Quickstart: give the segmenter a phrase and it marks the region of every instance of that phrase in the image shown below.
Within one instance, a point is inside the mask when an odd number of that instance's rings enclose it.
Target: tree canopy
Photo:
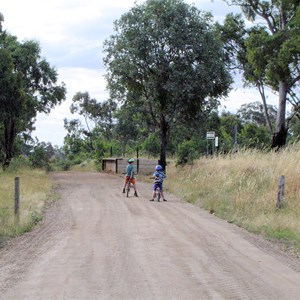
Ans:
[[[242,63],[245,80],[257,86],[264,101],[264,85],[269,87],[274,91],[278,93],[279,101],[278,101],[276,125],[272,143],[272,147],[282,147],[286,142],[287,133],[286,122],[286,104],[288,100],[295,109],[299,109],[299,105],[300,59],[300,0],[275,0],[271,1],[255,0],[227,0],[229,4],[239,5],[248,20],[253,21],[262,20],[263,22],[256,22],[253,27],[246,29],[238,18],[227,23],[228,34],[233,32],[232,28],[243,28],[236,32],[240,35],[231,35],[232,41],[238,41],[238,46],[239,62]],[[228,51],[235,49],[228,47]]]
[[[49,113],[51,109],[65,99],[66,89],[64,84],[57,85],[57,72],[45,59],[41,57],[41,50],[38,42],[30,40],[21,42],[14,36],[2,30],[0,25],[0,154],[0,160],[4,169],[9,165],[13,154],[15,139],[22,134],[30,134],[34,127],[35,118],[38,112]],[[3,19],[0,14],[0,24]]]
[[[106,76],[111,97],[123,103],[130,102],[141,108],[151,116],[153,122],[160,130],[161,147],[160,160],[164,167],[166,159],[166,147],[170,130],[177,124],[191,124],[199,115],[208,113],[218,106],[220,97],[227,95],[231,82],[231,77],[225,67],[222,45],[212,23],[210,14],[204,13],[180,0],[167,0],[163,1],[149,0],[141,5],[136,5],[128,12],[115,22],[115,34],[106,40],[104,46],[105,56],[104,60],[107,71]]]
[[[261,102],[257,101],[256,102],[252,102],[247,104],[242,104],[240,108],[238,109],[237,114],[243,123],[251,123],[260,126],[267,126],[266,118],[265,118],[263,105]],[[267,105],[268,112],[272,126],[275,126],[277,110],[275,106],[269,105]]]

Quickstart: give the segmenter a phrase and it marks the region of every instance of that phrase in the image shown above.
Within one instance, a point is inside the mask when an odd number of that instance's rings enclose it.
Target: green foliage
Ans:
[[[79,92],[74,95],[70,109],[71,113],[77,113],[84,117],[86,128],[83,132],[90,140],[90,146],[93,150],[93,140],[97,137],[97,133],[100,133],[108,139],[112,138],[111,137],[113,124],[113,114],[116,109],[116,103],[111,100],[107,101],[99,102],[95,99],[91,98],[88,92]]]
[[[293,117],[290,123],[289,132],[289,143],[299,142],[300,140],[300,119],[297,117]]]
[[[262,228],[260,230],[267,238],[272,239],[280,240],[285,242],[289,242],[293,241],[299,244],[300,244],[300,234],[288,228],[275,228],[275,229],[265,225],[266,226],[262,226]]]
[[[156,156],[159,155],[160,150],[160,146],[159,139],[158,135],[154,133],[150,133],[143,143],[142,146],[143,150],[147,153],[152,156]]]
[[[229,3],[241,6],[243,12],[248,20],[253,21],[260,19],[259,25],[246,29],[244,24],[240,22],[240,16],[234,17],[232,15],[227,18],[224,26],[219,27],[221,33],[227,33],[223,37],[227,45],[226,50],[228,56],[234,57],[237,64],[244,72],[244,78],[247,83],[257,87],[262,97],[265,111],[267,111],[266,103],[265,86],[267,86],[279,94],[279,104],[277,108],[277,114],[275,132],[272,142],[272,147],[282,147],[286,142],[287,133],[285,119],[286,105],[287,101],[291,102],[298,110],[300,98],[297,89],[300,78],[299,65],[300,43],[300,13],[299,0],[287,1],[283,0],[277,1],[230,0]],[[240,27],[244,30],[238,30],[238,36],[233,33],[232,27],[236,29]],[[268,120],[269,131],[272,132],[272,126]]]
[[[31,164],[33,168],[40,168],[47,167],[49,160],[48,160],[46,155],[45,150],[42,146],[39,146],[35,147],[32,154],[31,155],[29,159]]]
[[[31,212],[31,220],[35,225],[42,221],[43,218],[42,213],[36,210],[35,210]]]
[[[178,144],[177,156],[176,165],[180,165],[189,163],[189,164],[193,163],[194,160],[199,157],[199,153],[197,149],[197,144],[196,142],[192,140],[182,142],[179,146]]]
[[[253,102],[241,105],[240,109],[238,109],[237,114],[243,124],[244,124],[249,122],[258,126],[267,126],[266,122],[266,118],[265,118],[263,105],[261,102],[255,101],[257,102]],[[269,115],[272,125],[275,126],[277,110],[275,106],[271,105],[267,105]]]
[[[69,121],[66,119],[64,119],[64,127],[67,131],[67,134],[64,139],[64,143],[63,150],[67,157],[72,159],[74,156],[78,155],[82,152],[84,152],[84,145],[86,144],[83,133],[84,129],[81,123],[78,119]]]
[[[260,127],[250,123],[243,126],[238,136],[239,144],[243,147],[247,148],[251,148],[262,149],[269,148],[270,142],[270,137],[266,127],[260,126]]]
[[[112,139],[113,135],[115,132],[115,127],[113,114],[116,109],[116,104],[112,101],[105,101],[100,103],[95,99],[91,99],[88,92],[83,93],[79,92],[73,97],[73,101],[70,108],[71,113],[77,113],[84,117],[84,124],[82,124],[81,120],[77,119],[70,120],[64,119],[64,126],[67,131],[67,134],[64,140],[64,151],[68,159],[72,163],[76,163],[80,160],[90,159],[94,158],[99,162],[101,162],[102,158],[108,156],[109,150],[114,144],[114,148],[119,150],[115,151],[120,153],[119,146]]]
[[[100,164],[102,160],[105,156],[105,153],[107,153],[108,149],[107,150],[108,146],[103,140],[100,139],[97,139],[95,146],[94,159]]]
[[[56,171],[66,171],[70,170],[71,164],[72,166],[71,162],[65,159],[64,160],[60,159],[61,160],[58,160],[51,162],[51,170]]]
[[[235,127],[236,125],[238,133],[242,127],[241,121],[240,120],[237,115],[236,115],[229,113],[223,112],[220,118],[220,126],[218,130],[217,131],[217,135],[219,138],[219,146],[221,153],[226,153],[232,151],[234,146],[234,141]]]
[[[24,134],[28,135],[32,131],[36,116],[38,112],[49,113],[54,106],[64,100],[66,91],[64,84],[57,85],[57,72],[46,60],[41,58],[41,50],[39,44],[35,41],[28,40],[23,42],[19,42],[16,37],[6,32],[0,31],[0,131],[0,157],[2,166],[4,169],[8,167],[14,154],[14,146],[17,136]]]
[[[152,125],[159,128],[161,140],[160,162],[165,165],[168,136],[175,126],[182,123],[190,124],[195,118],[199,112],[208,112],[218,106],[218,97],[226,95],[231,83],[231,78],[225,67],[222,47],[211,21],[211,15],[199,12],[194,6],[190,6],[180,0],[173,0],[163,1],[149,0],[141,5],[137,5],[115,22],[115,34],[105,41],[104,47],[105,57],[104,61],[107,69],[107,79],[111,97],[123,103],[132,103],[134,107],[140,107],[151,116]]]
[[[53,157],[55,153],[54,149],[50,143],[40,142],[42,143],[37,143],[33,148],[31,153],[29,157],[29,160],[33,168],[44,168],[49,169],[50,167],[50,161],[52,157]]]
[[[134,106],[126,103],[116,110],[114,117],[116,118],[117,122],[114,128],[114,136],[119,140],[122,151],[123,156],[125,156],[127,146],[128,147],[132,147],[137,146],[136,141],[138,141],[144,130],[147,125],[148,124],[144,122],[147,117],[144,118],[139,106]]]
[[[17,157],[15,157],[13,158],[7,170],[9,172],[17,172],[15,171],[19,170],[23,168],[28,168],[31,166],[29,159],[26,157],[21,155]]]

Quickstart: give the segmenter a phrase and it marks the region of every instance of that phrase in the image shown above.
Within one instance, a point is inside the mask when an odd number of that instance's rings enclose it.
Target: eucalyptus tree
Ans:
[[[16,119],[18,119],[22,112],[23,103],[27,100],[21,90],[21,78],[20,74],[14,71],[14,67],[12,58],[9,52],[5,49],[0,49],[0,151],[0,158],[3,169],[4,167],[9,165],[9,162],[13,154],[13,142],[16,136],[16,129],[19,125]]]
[[[258,101],[257,101],[245,104],[243,104],[237,111],[237,115],[241,120],[243,124],[247,123],[251,123],[258,126],[263,126],[267,127],[266,119],[264,113],[264,108],[262,103]],[[272,105],[267,105],[267,109],[271,126],[275,126],[277,111],[276,106]]]
[[[231,13],[225,17],[223,25],[217,23],[216,27],[220,34],[222,42],[224,43],[224,47],[228,68],[234,73],[237,71],[243,74],[244,84],[245,87],[250,86],[254,86],[258,90],[261,97],[264,116],[270,136],[273,136],[273,126],[270,118],[267,101],[266,90],[266,84],[264,80],[265,76],[263,73],[257,73],[252,65],[247,58],[247,52],[246,41],[253,29],[246,29],[245,21],[240,14],[235,15]]]
[[[68,159],[72,160],[84,152],[87,152],[85,144],[86,144],[85,140],[86,136],[84,134],[85,129],[82,125],[81,121],[79,119],[75,119],[68,121],[65,117],[64,122],[64,127],[67,132],[67,134],[64,138],[64,142],[63,149],[65,154],[67,155]]]
[[[72,99],[72,103],[70,107],[71,114],[79,113],[78,114],[83,117],[85,125],[85,129],[83,129],[83,133],[89,140],[90,150],[95,150],[93,144],[95,140],[96,140],[100,132],[106,139],[110,140],[112,136],[113,126],[113,113],[116,109],[116,103],[111,100],[100,102],[95,99],[96,98],[91,98],[88,92],[77,92]]]
[[[115,113],[116,123],[114,130],[114,136],[118,141],[121,147],[123,156],[126,154],[126,146],[136,144],[133,146],[139,146],[137,145],[139,134],[141,129],[139,125],[140,121],[139,115],[133,108],[128,105],[124,104],[121,108],[117,109]]]
[[[23,42],[19,42],[16,37],[2,30],[0,33],[0,154],[0,158],[3,169],[8,167],[13,156],[13,148],[17,137],[23,133],[30,133],[34,128],[35,118],[38,112],[49,113],[53,107],[65,99],[66,90],[64,84],[57,85],[57,72],[45,59],[41,58],[41,50],[39,44],[35,41],[30,40]]]
[[[134,6],[131,10],[120,17],[114,24],[115,33],[104,42],[104,61],[107,71],[106,76],[111,97],[123,103],[130,102],[136,105],[143,103],[152,119],[153,124],[160,129],[160,162],[165,168],[166,158],[166,149],[169,135],[172,127],[179,123],[184,123],[188,125],[199,112],[208,113],[219,105],[219,97],[227,95],[231,82],[231,77],[225,67],[222,45],[215,31],[210,14],[199,11],[195,6],[187,4],[180,0],[148,0],[143,4]]]
[[[272,142],[272,147],[278,148],[285,145],[287,136],[286,115],[286,105],[288,100],[293,105],[295,109],[299,109],[299,105],[300,59],[300,0],[273,0],[269,1],[257,0],[227,0],[229,4],[239,5],[247,19],[254,22],[259,20],[264,22],[257,24],[248,31],[248,36],[245,41],[245,58],[247,61],[247,65],[251,68],[252,76],[258,78],[263,84],[268,86],[277,93],[279,98],[277,110],[276,127]]]

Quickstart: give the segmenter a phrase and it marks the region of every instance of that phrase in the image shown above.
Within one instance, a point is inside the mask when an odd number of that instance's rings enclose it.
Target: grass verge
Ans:
[[[278,240],[285,244],[290,250],[300,252],[300,151],[299,146],[293,146],[279,153],[254,151],[241,151],[237,154],[217,157],[211,159],[203,158],[190,165],[180,166],[176,168],[174,164],[169,165],[165,186],[168,191],[190,202],[200,206],[217,216],[257,234],[261,234],[268,239]],[[276,205],[278,185],[278,179],[280,175],[285,175],[285,189],[284,204],[281,209],[276,209]]]
[[[12,237],[28,231],[36,224],[42,220],[43,210],[45,204],[51,197],[52,184],[50,179],[44,170],[32,169],[24,167],[18,170],[9,170],[0,172],[0,243],[4,241],[8,237]],[[14,213],[14,183],[15,177],[19,177],[20,187],[20,202],[19,217],[17,218]]]

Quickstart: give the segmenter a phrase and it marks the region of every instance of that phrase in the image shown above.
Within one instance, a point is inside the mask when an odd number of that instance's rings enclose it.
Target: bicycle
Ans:
[[[130,176],[126,185],[126,196],[129,197],[130,189],[134,186],[131,184],[131,180],[133,177],[133,173],[131,172]]]
[[[155,190],[155,198],[157,198],[157,201],[160,202],[161,196],[161,190],[160,185],[157,185],[156,189]]]
[[[162,193],[161,186],[162,188],[161,183],[156,183],[156,187],[154,191],[153,198],[151,201],[154,201],[155,198],[157,198],[157,200],[159,203],[162,196],[161,193]],[[152,179],[155,177],[150,177],[150,179]],[[164,201],[166,201],[165,198]]]

